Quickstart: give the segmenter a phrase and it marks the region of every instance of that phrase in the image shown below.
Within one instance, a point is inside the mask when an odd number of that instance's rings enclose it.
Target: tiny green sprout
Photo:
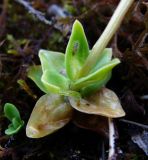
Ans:
[[[25,121],[21,120],[20,114],[18,110],[14,105],[10,103],[6,103],[4,106],[4,113],[6,118],[11,122],[8,126],[8,129],[5,130],[5,134],[7,135],[11,135],[15,134],[21,129],[24,124],[24,122]]]
[[[109,23],[109,24],[100,38],[96,43],[92,49],[90,49],[85,34],[83,27],[77,19],[73,24],[72,31],[65,53],[43,50],[42,48],[39,52],[39,56],[41,65],[35,66],[30,67],[28,71],[28,77],[33,80],[40,89],[45,93],[37,102],[33,110],[27,125],[26,129],[26,133],[28,137],[34,138],[38,138],[43,137],[54,132],[67,124],[73,117],[73,111],[76,110],[85,114],[99,115],[104,116],[110,118],[116,118],[121,117],[125,115],[125,113],[116,94],[105,86],[111,77],[112,69],[120,63],[120,60],[117,58],[112,58],[112,48],[105,48],[112,36],[116,31],[125,15],[128,9],[132,5],[133,0],[125,1],[127,0],[121,0],[121,1]]]

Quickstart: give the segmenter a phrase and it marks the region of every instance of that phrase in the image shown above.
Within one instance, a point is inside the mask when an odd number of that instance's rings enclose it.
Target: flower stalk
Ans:
[[[87,75],[92,68],[96,63],[101,54],[108,44],[111,39],[118,29],[127,12],[131,6],[133,4],[134,0],[121,0],[118,6],[110,20],[107,26],[102,34],[93,47],[91,53],[88,57],[84,65],[81,69],[79,74],[80,76],[84,76]]]
[[[112,118],[108,118],[109,132],[109,151],[108,160],[112,160],[115,159],[116,155],[115,150],[115,129],[114,125],[113,120]]]

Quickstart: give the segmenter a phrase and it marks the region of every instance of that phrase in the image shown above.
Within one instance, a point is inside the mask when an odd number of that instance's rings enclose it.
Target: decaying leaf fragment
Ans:
[[[47,95],[43,95],[37,102],[33,110],[27,125],[26,129],[26,133],[28,137],[33,138],[38,138],[43,137],[54,132],[59,129],[66,125],[71,119],[73,111],[72,107],[65,101],[64,96],[62,96],[55,94],[45,94]]]
[[[77,99],[73,97],[69,97],[69,100],[72,107],[79,111],[84,113],[91,114],[99,115],[112,118],[116,118],[120,117],[125,116],[125,114],[124,110],[123,110],[119,100],[115,93],[109,89],[105,88],[101,88],[100,91],[93,95],[84,99]]]

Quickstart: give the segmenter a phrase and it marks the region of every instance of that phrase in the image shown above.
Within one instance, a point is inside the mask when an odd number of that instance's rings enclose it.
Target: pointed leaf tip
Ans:
[[[77,26],[75,25],[82,27],[82,25],[80,21],[76,19],[73,24],[73,26]]]
[[[85,62],[85,61],[88,56],[89,52],[89,48],[88,44],[83,27],[81,23],[77,20],[75,20],[75,21],[72,28],[72,32],[66,49],[65,62],[66,66],[66,70],[68,77],[72,80],[76,80],[79,72],[81,68]]]

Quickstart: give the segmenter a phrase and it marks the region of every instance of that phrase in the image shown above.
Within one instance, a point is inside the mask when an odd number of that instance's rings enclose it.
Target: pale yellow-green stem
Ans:
[[[102,34],[93,47],[91,52],[88,57],[84,65],[80,71],[80,72],[79,76],[81,77],[87,75],[92,68],[96,63],[99,57],[102,52],[106,47],[109,42],[115,33],[118,29],[121,23],[125,16],[125,15],[131,6],[134,1],[135,0],[121,0],[118,6],[110,20],[107,26]]]
[[[116,137],[115,133],[115,129],[114,125],[113,120],[112,118],[108,118],[109,132],[109,149],[108,160],[111,160],[116,159],[115,146],[115,141]]]

